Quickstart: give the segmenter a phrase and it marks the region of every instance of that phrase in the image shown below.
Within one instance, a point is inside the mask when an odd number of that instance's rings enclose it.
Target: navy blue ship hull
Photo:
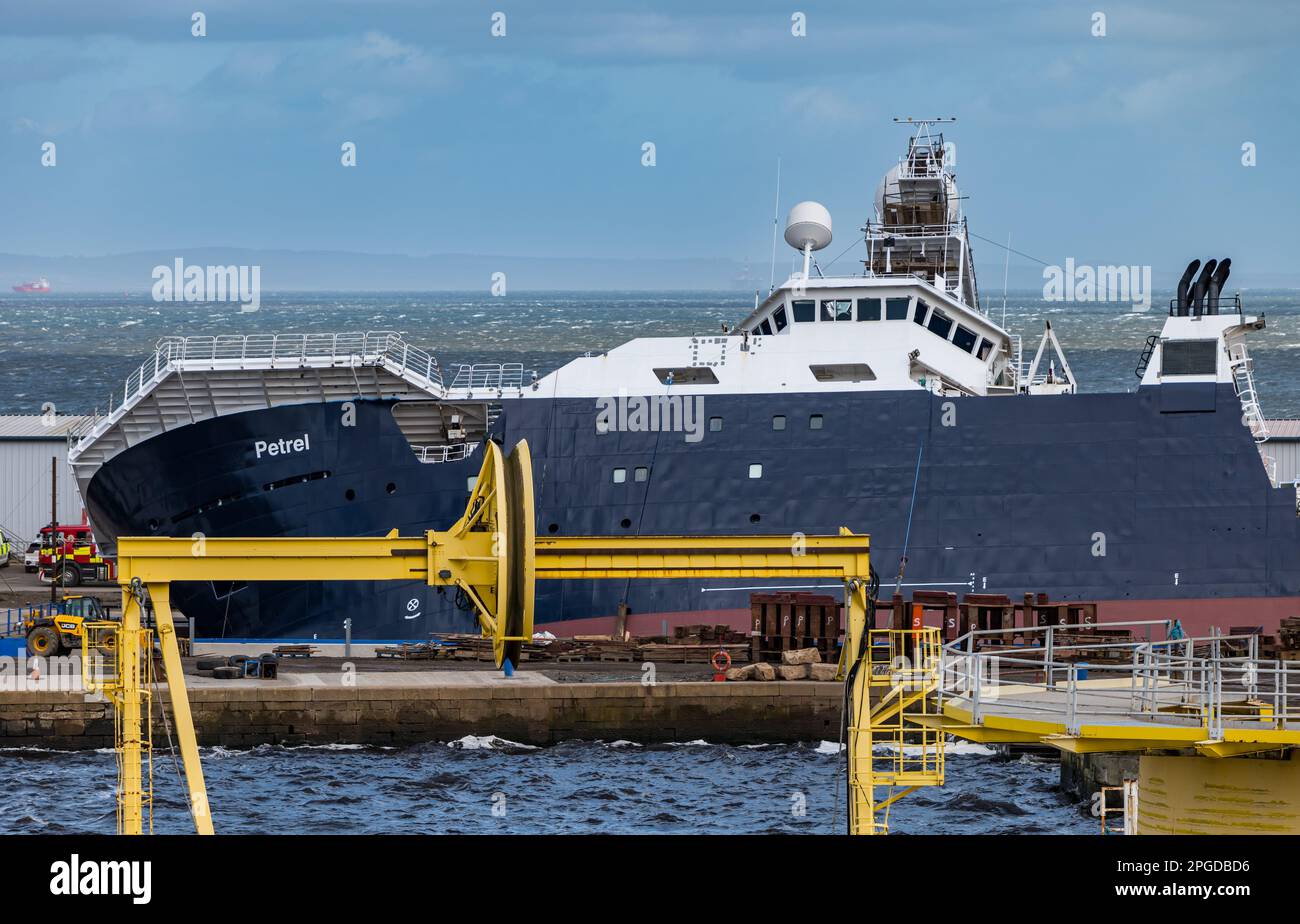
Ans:
[[[594,400],[505,399],[493,434],[506,448],[528,438],[534,457],[538,534],[826,534],[845,526],[872,537],[873,559],[888,591],[895,581],[906,541],[905,586],[1009,594],[1046,591],[1053,599],[1110,601],[1121,605],[1111,618],[1181,614],[1187,625],[1208,601],[1260,603],[1232,624],[1256,624],[1300,596],[1300,549],[1294,491],[1271,487],[1231,386],[1160,386],[1128,394],[942,399],[918,391],[706,397],[700,438],[680,432],[597,432]],[[384,402],[359,401],[356,427],[343,427],[338,404],[289,406],[208,420],[149,440],[114,457],[92,480],[87,499],[94,525],[108,535],[381,535],[396,527],[405,535],[447,526],[460,515],[480,459],[424,465],[417,461]],[[339,637],[349,616],[357,638],[406,639],[472,628],[472,619],[435,590],[419,584],[263,583],[234,588],[180,584],[173,593],[180,610],[198,619],[203,634],[233,637]],[[538,586],[538,623],[611,616],[625,600],[634,615],[746,610],[755,581],[546,581]],[[310,434],[310,450],[271,459],[253,457],[255,440]]]

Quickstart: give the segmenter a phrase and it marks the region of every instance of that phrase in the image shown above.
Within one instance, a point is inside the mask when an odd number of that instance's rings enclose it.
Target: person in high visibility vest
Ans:
[[[8,567],[10,563],[11,547],[10,541],[4,533],[0,531],[0,567]]]

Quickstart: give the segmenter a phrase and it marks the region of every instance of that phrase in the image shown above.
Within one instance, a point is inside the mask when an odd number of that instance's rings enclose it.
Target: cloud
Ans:
[[[857,122],[866,117],[865,108],[855,101],[849,99],[839,92],[821,87],[811,86],[790,91],[785,94],[782,103],[783,112],[802,120],[810,126],[825,126],[842,120]]]

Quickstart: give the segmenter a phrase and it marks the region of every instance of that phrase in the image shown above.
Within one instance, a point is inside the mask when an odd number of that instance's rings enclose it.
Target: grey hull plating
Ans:
[[[1300,544],[1293,491],[1271,487],[1230,385],[1163,385],[1128,394],[945,399],[913,391],[706,397],[696,431],[597,432],[594,400],[504,399],[494,434],[507,448],[527,437],[534,452],[538,534],[820,533],[846,526],[872,536],[874,561],[887,587],[894,582],[907,537],[906,585],[1001,593],[1048,592],[1053,598],[1120,601],[1275,600],[1300,595]],[[134,446],[104,466],[91,484],[88,501],[95,524],[114,535],[378,535],[396,526],[404,533],[450,524],[460,513],[479,459],[424,465],[415,460],[385,402],[359,402],[356,426],[344,428],[339,405],[313,403],[203,421]],[[423,585],[333,584],[179,587],[177,603],[209,633],[238,637],[339,636],[342,617],[352,616],[357,637],[396,639],[471,628],[469,616]],[[625,600],[634,614],[747,608],[750,589],[741,582],[646,582],[546,582],[538,586],[538,622],[608,616]],[[255,440],[310,433],[311,451],[273,459],[253,457]]]

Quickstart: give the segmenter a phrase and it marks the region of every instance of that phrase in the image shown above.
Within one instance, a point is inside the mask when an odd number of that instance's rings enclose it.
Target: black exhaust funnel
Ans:
[[[1200,259],[1194,259],[1187,266],[1177,286],[1175,308],[1175,315],[1186,316],[1190,310],[1189,295],[1190,286],[1193,277],[1200,266]]]
[[[1209,283],[1207,295],[1207,314],[1218,315],[1220,295],[1230,273],[1231,258],[1226,258],[1220,262]]]
[[[1217,266],[1217,260],[1212,258],[1205,263],[1193,287],[1191,297],[1191,313],[1194,317],[1204,314],[1204,301],[1210,280]]]

